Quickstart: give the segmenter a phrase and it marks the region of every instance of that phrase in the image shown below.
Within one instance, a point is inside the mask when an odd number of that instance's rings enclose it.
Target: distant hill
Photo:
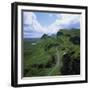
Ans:
[[[61,33],[64,35],[69,36],[67,35],[72,36],[80,36],[80,29],[62,29],[58,31],[57,34],[57,36],[60,32]]]
[[[24,38],[24,41],[30,41],[31,43],[35,43],[39,40],[41,39],[39,38]]]

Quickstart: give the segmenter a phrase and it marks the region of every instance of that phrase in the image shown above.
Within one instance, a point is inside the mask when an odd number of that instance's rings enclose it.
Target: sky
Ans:
[[[53,35],[51,34],[56,34],[59,30],[64,28],[69,29],[76,28],[80,28],[80,14],[74,14],[58,13],[54,13],[48,12],[50,13],[46,12],[35,12],[23,11],[23,37],[26,38],[39,38],[44,34]]]

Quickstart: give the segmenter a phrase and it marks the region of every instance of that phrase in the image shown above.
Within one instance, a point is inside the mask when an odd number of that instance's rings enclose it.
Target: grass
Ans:
[[[59,75],[69,75],[69,74],[71,75],[80,74],[80,39],[79,41],[80,37],[80,31],[79,29],[75,29],[69,30],[64,29],[59,31],[58,31],[56,35],[52,36],[52,35],[50,36],[46,35],[46,34],[41,37],[41,39],[31,39],[33,40],[28,39],[24,39],[23,42],[23,52],[24,62],[23,60],[24,64],[24,77],[29,77],[42,76],[46,76],[50,75],[48,76]],[[60,64],[57,63],[58,57],[60,60]],[[32,43],[35,43],[35,45],[32,45]],[[74,66],[77,65],[79,66]],[[56,49],[57,47],[57,51]],[[56,55],[57,54],[59,55]]]

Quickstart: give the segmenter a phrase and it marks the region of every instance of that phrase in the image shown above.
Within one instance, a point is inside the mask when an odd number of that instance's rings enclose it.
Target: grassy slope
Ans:
[[[78,59],[76,58],[79,57],[80,53],[80,45],[78,44],[74,44],[71,40],[70,42],[70,38],[76,36],[80,37],[80,30],[61,30],[57,33],[59,33],[59,32],[64,34],[60,35],[59,35],[55,37],[46,37],[39,40],[36,44],[37,45],[32,45],[30,41],[26,40],[24,42],[24,76],[40,76],[55,75],[60,75],[60,74],[62,75],[66,69],[63,70],[62,68],[66,68],[67,67],[63,66],[64,64],[63,60],[65,52],[66,54],[68,53],[72,54],[70,53],[75,52],[69,57],[72,58],[73,61]],[[56,66],[57,58],[56,52],[57,54],[56,48],[58,49],[58,53],[60,56],[60,63],[62,63],[61,67],[60,65]],[[67,72],[66,74],[68,74]]]

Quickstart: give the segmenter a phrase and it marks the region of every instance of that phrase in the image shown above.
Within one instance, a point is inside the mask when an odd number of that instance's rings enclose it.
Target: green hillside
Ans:
[[[63,29],[59,31],[58,31],[56,35],[53,35],[49,36],[45,34],[40,38],[42,39],[30,40],[24,39],[23,44],[24,49],[23,47],[23,49],[24,53],[23,51],[23,55],[24,61],[23,59],[24,67],[24,72],[23,70],[24,74],[23,73],[24,77],[29,77],[40,76],[44,76],[67,75],[73,75],[80,74],[80,30],[78,29],[74,29],[66,30],[68,29]]]

